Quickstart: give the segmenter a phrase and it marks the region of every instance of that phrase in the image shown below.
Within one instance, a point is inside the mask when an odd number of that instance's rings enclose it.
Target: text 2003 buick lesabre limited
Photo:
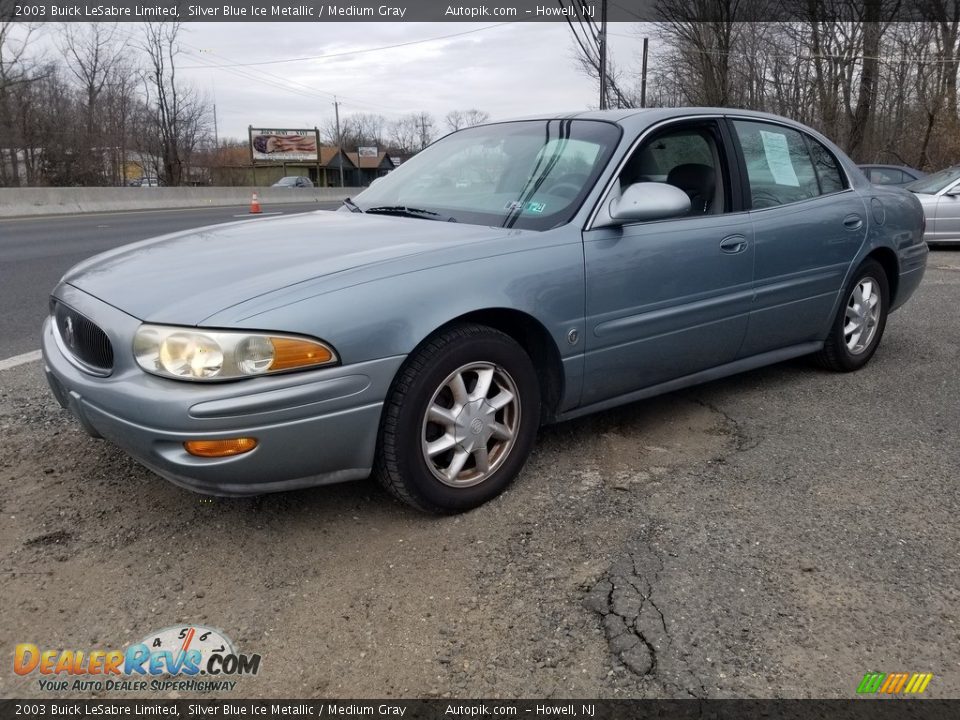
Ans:
[[[800,355],[815,354],[828,367],[845,372],[865,366],[879,344],[888,314],[906,301],[920,283],[926,264],[922,211],[915,197],[901,190],[873,186],[831,142],[801,125],[765,114],[718,109],[615,111],[492,124],[456,132],[431,146],[336,211],[234,223],[161,237],[102,254],[72,269],[55,289],[43,334],[43,352],[52,391],[92,435],[108,438],[158,474],[193,490],[224,495],[261,493],[374,475],[399,498],[429,512],[463,511],[496,496],[519,473],[541,425]]]

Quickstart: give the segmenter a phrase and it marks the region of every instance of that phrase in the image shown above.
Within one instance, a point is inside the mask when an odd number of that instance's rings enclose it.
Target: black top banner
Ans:
[[[370,719],[393,718],[408,720],[471,720],[477,718],[564,718],[568,720],[815,720],[938,720],[958,717],[960,700],[694,700],[474,700],[322,700],[318,699],[256,700],[242,699],[220,700],[44,700],[0,700],[0,720],[66,718],[160,717],[165,718],[284,718],[288,720],[304,720],[308,718]]]
[[[715,22],[823,21],[832,20],[881,22],[935,20],[930,14],[934,7],[945,9],[949,18],[958,0],[941,0],[937,4],[916,0],[832,0],[828,2],[806,2],[802,0],[748,0],[705,2],[701,0],[481,0],[477,1],[409,0],[402,2],[367,0],[332,2],[316,0],[116,0],[112,2],[71,0],[0,0],[0,20],[32,22],[139,22],[162,21],[193,22],[493,22],[570,22],[585,18],[600,22],[605,13],[608,22],[672,21]]]

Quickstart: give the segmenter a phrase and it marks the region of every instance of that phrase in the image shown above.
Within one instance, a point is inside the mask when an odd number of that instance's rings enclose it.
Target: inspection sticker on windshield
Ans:
[[[524,211],[534,213],[543,213],[546,207],[545,203],[533,201],[528,201],[526,204],[521,201],[508,201],[504,207],[505,210],[509,212],[520,212]]]

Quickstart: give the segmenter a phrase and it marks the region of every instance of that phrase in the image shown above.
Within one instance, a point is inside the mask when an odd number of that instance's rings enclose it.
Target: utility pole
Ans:
[[[608,108],[607,99],[607,0],[602,0],[601,9],[601,23],[599,35],[599,55],[600,109],[604,110]]]
[[[217,113],[216,104],[214,104],[213,107],[214,131],[215,137],[215,147],[219,149],[218,128]]]
[[[335,109],[335,117],[337,138],[340,187],[344,187],[343,155],[342,140],[339,117],[339,103],[335,97],[334,105]]]
[[[648,37],[643,37],[642,64],[641,95],[641,108],[646,108],[646,103],[647,70],[648,48]]]

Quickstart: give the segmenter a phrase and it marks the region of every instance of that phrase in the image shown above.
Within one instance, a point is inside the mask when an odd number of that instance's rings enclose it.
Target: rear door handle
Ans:
[[[857,214],[851,214],[846,217],[843,222],[844,226],[848,229],[853,230],[857,230],[861,228],[863,224],[862,218]]]
[[[737,254],[746,250],[748,244],[745,236],[741,235],[732,235],[723,239],[720,243],[721,251],[727,254]]]

